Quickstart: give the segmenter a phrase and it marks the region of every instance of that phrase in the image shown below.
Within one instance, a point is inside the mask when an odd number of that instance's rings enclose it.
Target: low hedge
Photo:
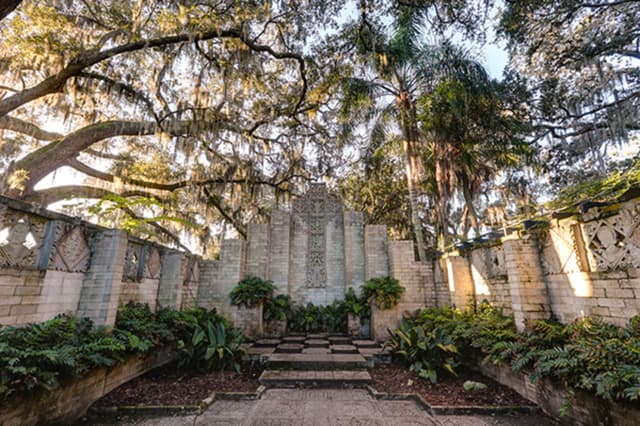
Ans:
[[[53,390],[65,382],[83,375],[92,368],[104,366],[110,367],[124,360],[127,355],[138,353],[142,354],[161,347],[174,346],[182,352],[181,362],[185,367],[205,369],[227,366],[236,361],[241,354],[240,344],[243,338],[238,332],[230,328],[227,321],[214,310],[208,311],[202,308],[195,308],[180,312],[161,308],[156,314],[146,305],[130,303],[119,310],[114,328],[96,327],[90,319],[79,319],[67,314],[61,314],[46,322],[17,327],[13,326],[0,327],[0,402],[19,395],[39,393]]]
[[[607,323],[599,317],[587,317],[565,325],[553,320],[532,321],[525,332],[517,333],[513,318],[504,316],[488,304],[481,304],[475,311],[470,307],[464,310],[457,310],[449,308],[432,308],[420,310],[415,316],[404,319],[400,328],[390,333],[391,337],[388,344],[399,358],[424,377],[435,380],[438,372],[447,371],[455,373],[455,366],[462,362],[472,362],[479,354],[487,362],[509,364],[513,370],[530,373],[533,381],[542,376],[559,381],[571,387],[590,391],[607,400],[621,400],[636,401],[640,396],[640,316],[633,317],[625,328]]]

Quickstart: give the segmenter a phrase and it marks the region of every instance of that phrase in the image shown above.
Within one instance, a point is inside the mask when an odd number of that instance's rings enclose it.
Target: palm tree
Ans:
[[[363,26],[363,31],[360,35],[361,77],[350,77],[345,80],[342,108],[342,118],[347,130],[352,130],[350,123],[366,122],[370,124],[370,140],[366,150],[370,155],[380,146],[388,141],[390,132],[399,130],[403,139],[405,168],[411,213],[411,220],[419,258],[422,262],[427,260],[423,227],[419,205],[425,196],[422,189],[424,175],[422,155],[426,145],[425,134],[421,131],[418,109],[418,99],[425,94],[431,93],[440,81],[460,75],[472,75],[477,64],[460,54],[462,50],[452,48],[447,42],[436,45],[426,43],[420,20],[422,15],[411,8],[402,8],[399,13],[393,35],[389,38],[382,32],[375,32],[372,26]],[[445,158],[451,157],[445,152],[438,152]],[[448,181],[443,175],[439,181]]]
[[[446,58],[464,58],[464,66],[457,67],[458,73],[449,73],[450,77],[440,81],[432,92],[424,95],[419,101],[421,112],[420,121],[424,130],[429,136],[434,178],[437,189],[438,220],[442,242],[445,246],[449,243],[448,224],[449,204],[456,190],[460,192],[464,202],[466,214],[476,234],[479,235],[479,222],[473,203],[485,184],[491,180],[500,171],[518,164],[524,156],[530,153],[530,148],[521,137],[524,128],[521,122],[513,115],[509,113],[501,95],[502,87],[490,79],[482,66],[463,51],[456,53],[447,53]],[[446,49],[456,49],[449,45]]]

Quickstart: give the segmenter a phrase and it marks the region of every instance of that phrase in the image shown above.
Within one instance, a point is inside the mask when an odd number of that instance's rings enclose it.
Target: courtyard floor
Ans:
[[[493,415],[440,415],[432,416],[413,400],[376,400],[364,389],[268,389],[259,400],[217,400],[201,415],[146,417],[142,419],[131,418],[101,423],[91,422],[95,425],[117,424],[124,425],[166,426],[207,425],[302,425],[306,426],[337,425],[363,425],[384,426],[425,425],[431,426],[444,425],[480,426],[493,425],[543,426],[556,424],[546,416],[535,414]]]

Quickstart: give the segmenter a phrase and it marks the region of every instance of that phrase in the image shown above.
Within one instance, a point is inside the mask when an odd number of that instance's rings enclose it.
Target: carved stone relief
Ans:
[[[123,281],[139,281],[140,278],[138,274],[139,268],[139,264],[142,260],[142,245],[129,241],[128,240],[123,271]]]
[[[146,258],[145,267],[144,278],[157,279],[160,277],[161,267],[161,258],[160,251],[157,247],[149,246],[147,248],[147,254]]]
[[[306,288],[319,288],[326,287],[327,276],[326,263],[326,228],[328,224],[342,213],[342,205],[336,197],[328,193],[325,184],[311,184],[310,189],[303,198],[294,202],[293,210],[296,218],[303,221],[307,224],[308,234],[306,260]]]
[[[629,267],[640,267],[640,203],[634,202],[625,205],[614,215],[606,218],[594,220],[583,225],[586,232],[586,243],[590,253],[589,259],[593,269],[601,271],[621,269]]]
[[[23,268],[32,269],[36,267],[36,263],[44,235],[47,221],[46,219],[13,211],[7,209],[1,217],[0,230],[0,265],[18,268]]]
[[[51,256],[51,260],[49,264],[51,269],[70,272],[85,272],[88,270],[91,252],[86,235],[82,227],[78,226],[69,225],[67,226],[61,226],[59,230],[62,235],[55,241]]]

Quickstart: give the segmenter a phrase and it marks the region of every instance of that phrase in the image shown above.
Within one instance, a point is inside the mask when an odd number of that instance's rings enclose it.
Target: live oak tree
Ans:
[[[242,235],[248,217],[263,214],[284,195],[295,190],[341,156],[328,146],[327,129],[314,117],[326,101],[318,84],[321,72],[303,52],[314,47],[309,42],[309,19],[331,21],[333,4],[300,11],[297,2],[237,1],[50,1],[26,1],[2,21],[0,122],[3,176],[0,182],[4,194],[45,205],[64,199],[105,198],[152,233],[156,232],[180,245],[180,231],[189,223],[228,222]],[[67,166],[90,178],[81,183],[45,189],[35,186],[47,176]],[[201,236],[205,242],[209,237],[206,231]]]
[[[610,148],[623,145],[639,130],[640,84],[640,2],[628,0],[528,0],[524,1],[508,1],[500,22],[500,31],[508,40],[512,68],[527,80],[531,94],[530,114],[536,125],[532,139],[540,143],[546,150],[545,171],[551,175],[555,190],[571,182],[571,175],[580,182],[590,175],[601,175],[607,172]]]

